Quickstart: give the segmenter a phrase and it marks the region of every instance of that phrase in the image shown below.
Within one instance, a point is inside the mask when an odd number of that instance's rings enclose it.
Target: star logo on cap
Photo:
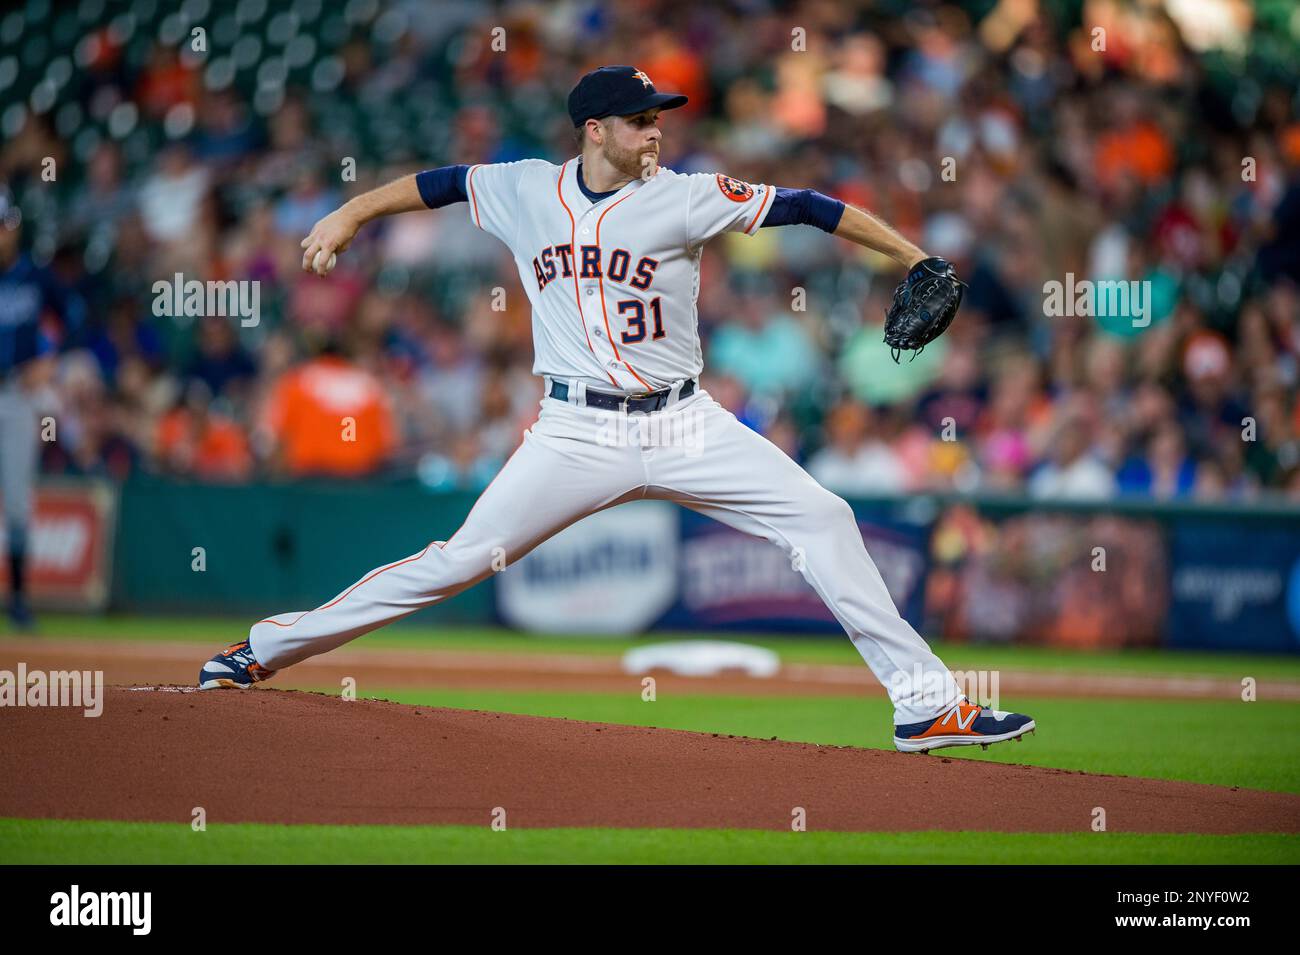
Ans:
[[[634,78],[641,80],[645,88],[652,88],[653,85],[651,80],[645,72],[638,70],[633,74]]]

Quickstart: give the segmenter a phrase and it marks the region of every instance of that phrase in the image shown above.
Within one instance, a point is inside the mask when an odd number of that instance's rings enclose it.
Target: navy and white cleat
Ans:
[[[245,640],[231,645],[219,653],[204,665],[200,672],[198,684],[200,689],[216,689],[223,688],[246,689],[273,676],[276,671],[270,670],[258,663],[251,650],[249,642]]]
[[[904,752],[926,752],[947,747],[979,744],[986,748],[990,744],[1019,738],[1037,728],[1030,716],[994,710],[963,700],[930,721],[894,726],[894,743],[897,750]]]

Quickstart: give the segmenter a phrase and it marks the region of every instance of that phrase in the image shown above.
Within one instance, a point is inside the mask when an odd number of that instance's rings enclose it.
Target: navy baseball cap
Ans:
[[[568,111],[575,127],[584,124],[587,119],[600,119],[611,115],[628,116],[651,108],[672,109],[685,105],[689,100],[684,94],[658,93],[649,77],[643,72],[631,66],[618,65],[601,67],[585,74],[568,96]]]

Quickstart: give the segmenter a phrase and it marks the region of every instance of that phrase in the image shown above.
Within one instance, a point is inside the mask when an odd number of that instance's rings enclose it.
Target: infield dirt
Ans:
[[[1105,808],[1108,832],[1300,833],[1300,796],[1196,784],[838,747],[475,711],[432,708],[284,690],[197,692],[187,686],[106,687],[103,715],[90,720],[73,708],[4,708],[0,715],[0,816],[191,822],[194,808],[203,807],[208,822],[488,824],[499,807],[509,827],[697,827],[789,830],[795,810],[804,809],[809,830],[856,831],[974,830],[1036,832],[1089,831],[1096,807]]]

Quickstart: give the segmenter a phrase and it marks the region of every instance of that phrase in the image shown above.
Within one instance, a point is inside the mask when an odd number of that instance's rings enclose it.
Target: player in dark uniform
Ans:
[[[54,345],[41,329],[42,319],[51,312],[60,319],[66,329],[80,325],[84,310],[78,297],[66,291],[48,270],[35,265],[20,247],[22,221],[20,211],[6,189],[0,186],[0,489],[8,551],[9,581],[8,619],[16,629],[29,630],[34,623],[27,597],[27,570],[39,446],[38,419],[32,393],[44,368],[42,359],[53,352]]]

